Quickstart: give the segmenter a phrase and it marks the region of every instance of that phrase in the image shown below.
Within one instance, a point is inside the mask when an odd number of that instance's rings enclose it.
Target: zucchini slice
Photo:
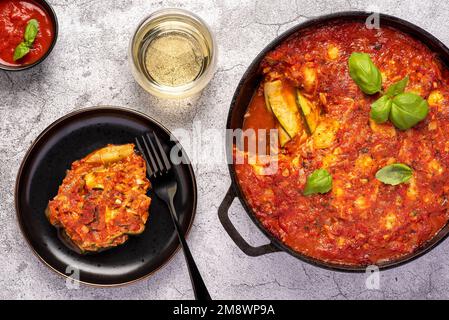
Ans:
[[[279,139],[280,146],[283,148],[287,143],[291,141],[291,139],[287,132],[286,132],[282,126],[278,123],[277,126]]]
[[[279,143],[282,148],[289,142],[291,141],[291,138],[285,130],[280,124],[277,120],[276,122],[276,128],[278,131],[278,133]],[[272,115],[273,113],[273,111],[270,105],[270,104],[267,92],[268,91],[264,90],[265,102],[266,108]]]
[[[304,130],[301,120],[294,93],[290,92],[283,84],[280,80],[270,82],[265,82],[264,89],[270,107],[273,113],[290,137],[293,138]]]
[[[318,125],[320,116],[320,110],[318,106],[312,102],[307,98],[298,90],[297,91],[297,100],[298,104],[300,107],[306,121],[306,123],[311,134],[313,134],[315,131]]]
[[[268,95],[267,92],[266,88],[265,90],[266,85],[266,83],[264,87],[264,91],[265,105],[267,110],[272,114],[273,114],[272,108],[271,108]]]

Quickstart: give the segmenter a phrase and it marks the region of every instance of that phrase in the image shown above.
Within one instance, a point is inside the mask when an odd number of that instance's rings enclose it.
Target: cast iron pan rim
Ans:
[[[34,0],[37,4],[43,7],[47,13],[54,26],[54,36],[51,44],[46,53],[38,60],[31,64],[22,66],[9,66],[0,64],[0,70],[11,72],[17,72],[27,70],[36,66],[42,63],[50,54],[54,48],[56,44],[58,36],[59,30],[59,25],[57,16],[53,8],[47,0]]]
[[[276,38],[265,47],[256,57],[246,70],[239,83],[234,94],[229,111],[227,121],[226,128],[231,130],[231,123],[233,112],[242,89],[247,79],[259,66],[260,62],[267,53],[271,51],[288,38],[300,30],[324,23],[338,22],[340,20],[344,21],[352,18],[356,20],[367,19],[373,12],[357,11],[345,11],[317,17],[306,21],[291,28]],[[338,272],[353,273],[365,273],[368,265],[359,266],[331,263],[313,258],[295,251],[283,243],[268,231],[257,218],[244,196],[237,179],[235,169],[233,164],[228,164],[228,168],[231,178],[231,187],[235,195],[240,201],[247,214],[260,231],[271,241],[271,244],[281,252],[285,252],[302,261],[320,268]],[[404,257],[394,260],[376,265],[381,270],[387,270],[401,266],[413,261],[429,252],[449,237],[449,230],[446,230],[444,235],[440,235],[443,229],[449,225],[449,221],[444,228],[436,235],[421,247],[414,252]],[[416,34],[409,34],[427,45],[428,43],[432,43],[439,47],[449,60],[449,49],[439,40],[431,34],[420,27],[405,20],[390,15],[380,14],[380,20],[387,21],[387,25],[395,24],[403,26],[414,31]],[[232,154],[232,143],[227,135],[227,146],[228,158],[233,159]],[[427,43],[422,40],[427,40]]]
[[[85,113],[108,111],[122,113],[132,114],[151,122],[158,126],[169,135],[172,133],[163,125],[158,121],[143,113],[129,108],[110,106],[98,106],[96,107],[89,107],[74,111],[58,119],[49,125],[33,142],[26,153],[19,168],[16,180],[15,189],[15,207],[17,222],[21,232],[33,254],[49,268],[66,279],[72,279],[79,283],[93,287],[102,288],[109,288],[125,286],[135,283],[148,278],[167,265],[171,261],[181,248],[179,244],[172,254],[157,268],[151,272],[139,278],[129,281],[110,284],[99,284],[73,279],[51,266],[44,258],[40,256],[32,245],[25,232],[22,223],[22,218],[19,212],[19,197],[18,195],[20,183],[24,169],[29,157],[34,150],[35,147],[47,134],[50,131],[60,124],[73,117]],[[188,237],[196,215],[197,203],[197,185],[195,175],[189,159],[186,153],[184,152],[185,159],[189,161],[188,168],[192,180],[193,202],[193,211],[192,211],[189,225],[185,234],[186,240]]]

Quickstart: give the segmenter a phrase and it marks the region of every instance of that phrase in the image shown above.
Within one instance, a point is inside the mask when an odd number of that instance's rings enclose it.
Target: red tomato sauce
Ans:
[[[32,64],[39,60],[49,49],[52,43],[54,36],[54,26],[52,21],[47,12],[37,3],[31,0],[0,0],[0,63],[9,66],[20,66]],[[16,61],[13,60],[14,50],[23,40],[25,29],[30,19],[36,19],[39,24],[39,31],[30,51],[25,57]]]
[[[419,41],[397,30],[385,27],[378,30],[369,30],[361,23],[344,22],[310,29],[290,38],[266,56],[261,67],[265,79],[281,78],[294,83],[299,90],[306,90],[310,98],[321,106],[322,116],[339,122],[339,127],[334,140],[327,148],[313,148],[313,135],[306,143],[294,138],[278,155],[278,169],[276,174],[261,175],[260,167],[248,163],[235,165],[238,182],[252,210],[267,230],[295,251],[319,260],[338,264],[364,266],[398,259],[414,252],[434,237],[447,223],[449,219],[449,100],[449,85],[446,69],[431,50]],[[354,52],[364,52],[369,54],[382,73],[384,89],[409,74],[410,78],[406,91],[414,92],[429,101],[429,116],[411,130],[399,131],[389,122],[378,126],[370,121],[371,104],[380,97],[363,94],[349,75],[348,58]],[[374,177],[376,172],[390,163],[403,163],[410,166],[414,172],[412,181],[396,186],[385,185]],[[243,129],[266,128],[273,123],[272,116],[263,110],[263,83],[248,109]],[[315,170],[325,167],[333,177],[332,192],[307,197],[303,195],[307,177]],[[312,86],[306,86],[302,71],[305,66],[316,69],[316,83]]]

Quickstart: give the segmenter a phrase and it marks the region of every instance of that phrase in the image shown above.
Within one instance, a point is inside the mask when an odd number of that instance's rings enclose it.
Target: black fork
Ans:
[[[178,217],[173,203],[174,197],[177,191],[177,183],[175,177],[171,173],[172,169],[172,165],[165,152],[156,134],[153,132],[152,137],[147,133],[139,138],[135,138],[136,144],[138,149],[145,159],[147,167],[147,173],[152,184],[153,189],[156,195],[167,204],[182,248],[184,253],[196,300],[212,300],[187,244],[184,233],[179,224]]]

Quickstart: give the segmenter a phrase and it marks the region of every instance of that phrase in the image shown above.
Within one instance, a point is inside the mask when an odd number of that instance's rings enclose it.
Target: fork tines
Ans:
[[[152,136],[148,133],[146,133],[140,137],[135,137],[136,144],[138,149],[143,156],[146,162],[148,175],[151,177],[156,177],[163,174],[168,172],[171,168],[171,164],[161,144],[159,139],[153,130]]]

